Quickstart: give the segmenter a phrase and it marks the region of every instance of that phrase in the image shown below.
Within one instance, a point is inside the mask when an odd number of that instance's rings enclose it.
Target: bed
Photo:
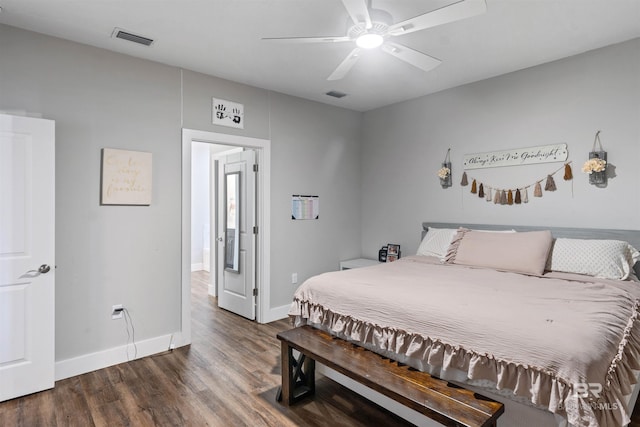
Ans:
[[[497,425],[576,426],[608,426],[623,425],[629,422],[627,406],[632,409],[638,393],[637,376],[640,347],[640,327],[637,323],[640,297],[640,283],[635,281],[639,266],[640,231],[498,226],[468,224],[424,223],[419,255],[406,257],[392,263],[319,275],[308,280],[296,291],[290,312],[296,325],[308,324],[441,378],[453,381],[504,403],[506,410]]]

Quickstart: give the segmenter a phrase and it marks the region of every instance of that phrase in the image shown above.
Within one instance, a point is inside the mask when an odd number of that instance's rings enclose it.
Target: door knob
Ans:
[[[42,264],[38,269],[39,270],[30,270],[20,276],[21,280],[23,278],[35,278],[39,276],[41,274],[45,274],[49,272],[50,270],[50,266],[46,264]]]

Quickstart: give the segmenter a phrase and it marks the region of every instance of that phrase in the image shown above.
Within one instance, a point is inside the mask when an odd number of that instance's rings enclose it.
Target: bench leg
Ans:
[[[293,355],[293,350],[286,342],[282,341],[281,346],[281,366],[282,384],[277,396],[277,400],[288,406],[303,398],[314,394],[315,390],[315,361],[301,353],[297,360]]]

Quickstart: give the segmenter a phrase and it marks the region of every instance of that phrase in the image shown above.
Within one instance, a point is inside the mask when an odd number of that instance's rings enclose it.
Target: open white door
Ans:
[[[254,321],[256,312],[254,291],[255,287],[255,237],[254,233],[255,217],[255,151],[247,150],[228,155],[219,160],[218,173],[218,214],[217,227],[218,261],[216,269],[218,280],[218,306]]]
[[[54,363],[55,245],[54,239],[55,189],[55,127],[54,121],[0,114],[0,401],[10,399],[54,387]]]

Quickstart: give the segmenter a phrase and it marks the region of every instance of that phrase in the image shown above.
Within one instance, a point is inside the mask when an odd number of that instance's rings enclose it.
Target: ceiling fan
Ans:
[[[371,0],[367,5],[367,0],[341,0],[349,15],[346,36],[266,38],[261,40],[291,43],[324,43],[355,42],[356,46],[329,76],[326,80],[338,80],[344,77],[358,60],[362,49],[371,49],[380,47],[382,51],[422,70],[428,71],[441,64],[440,60],[406,46],[389,41],[392,37],[399,36],[471,17],[486,12],[486,5],[485,0],[459,0],[454,3],[398,23],[393,23],[393,18],[387,11],[371,8]]]

